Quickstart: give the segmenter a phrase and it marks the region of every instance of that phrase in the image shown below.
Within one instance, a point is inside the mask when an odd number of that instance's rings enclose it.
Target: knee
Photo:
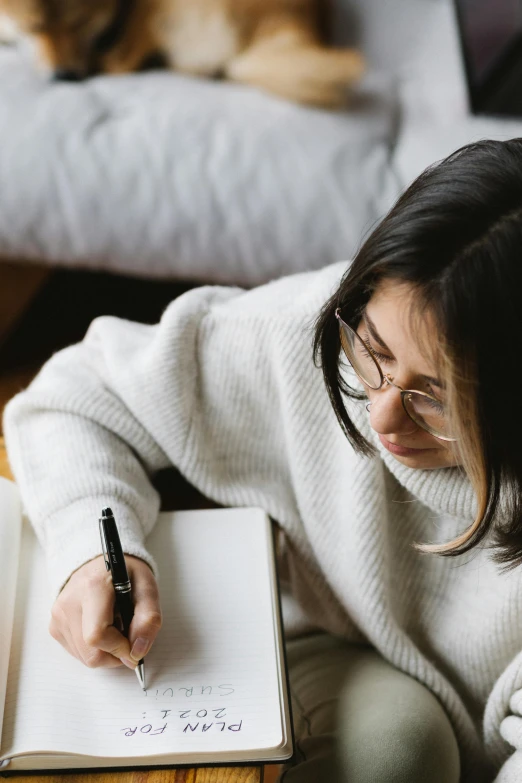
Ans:
[[[372,709],[364,711],[355,725],[352,719],[349,725],[341,720],[338,750],[344,780],[359,783],[417,783],[421,780],[425,783],[458,783],[460,776],[460,762],[458,746],[450,723],[443,709],[432,694],[426,691],[428,705],[416,704],[415,708],[405,709],[398,705],[393,709],[373,705]]]

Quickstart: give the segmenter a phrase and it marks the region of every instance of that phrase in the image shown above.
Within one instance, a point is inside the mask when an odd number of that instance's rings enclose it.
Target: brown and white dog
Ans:
[[[1,28],[34,39],[41,63],[57,78],[75,80],[101,73],[124,73],[138,70],[159,55],[167,67],[188,74],[212,78],[220,77],[255,86],[293,101],[323,107],[338,107],[346,104],[347,90],[361,75],[364,67],[362,55],[356,50],[328,48],[320,36],[322,0],[0,0]]]

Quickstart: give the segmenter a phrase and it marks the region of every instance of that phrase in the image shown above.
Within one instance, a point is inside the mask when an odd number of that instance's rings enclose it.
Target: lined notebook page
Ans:
[[[162,514],[147,544],[158,564],[164,625],[146,661],[147,693],[141,690],[134,673],[127,669],[88,669],[64,651],[48,634],[50,602],[45,590],[45,569],[42,554],[27,524],[24,530],[20,572],[32,574],[30,587],[19,582],[1,748],[2,757],[31,751],[56,752],[127,758],[169,753],[213,753],[278,746],[283,739],[274,621],[273,594],[270,589],[269,530],[264,513],[254,509],[227,509]]]
[[[20,498],[15,484],[0,477],[0,625],[0,737],[2,731],[3,715],[8,673],[8,665],[15,606],[17,575],[20,551],[22,523]]]

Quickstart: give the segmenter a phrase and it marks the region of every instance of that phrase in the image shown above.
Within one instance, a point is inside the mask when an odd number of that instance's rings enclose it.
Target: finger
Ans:
[[[67,638],[68,635],[63,634],[61,631],[56,628],[51,629],[51,627],[49,628],[52,637],[71,655],[81,661],[82,660],[74,644],[75,643],[71,643],[71,638]]]
[[[162,617],[158,587],[155,579],[146,565],[147,571],[141,571],[140,575],[134,574],[133,584],[134,614],[129,631],[129,639],[131,650],[131,659],[137,662],[147,655],[162,625]]]
[[[81,660],[78,650],[72,638],[69,627],[69,619],[58,601],[52,606],[51,619],[49,623],[49,633],[69,654]]]
[[[114,592],[111,585],[104,582],[93,586],[82,602],[81,620],[77,625],[73,634],[80,653],[88,665],[95,666],[109,666],[119,665],[122,659],[129,661],[130,649],[128,640],[113,626],[114,618]]]
[[[81,619],[73,630],[73,636],[78,642],[79,655],[84,664],[91,668],[103,667],[108,668],[114,668],[124,664],[133,669],[135,665],[130,659],[128,641],[116,628],[109,627],[97,637],[87,635],[87,640]]]
[[[62,594],[52,607],[49,631],[53,638],[61,644],[67,652],[89,667],[96,667],[101,666],[112,667],[121,665],[121,661],[102,651],[85,644],[83,637],[81,603],[76,600],[72,600],[70,595]],[[95,582],[91,581],[88,588],[88,595],[96,590]],[[81,595],[86,595],[84,589]]]

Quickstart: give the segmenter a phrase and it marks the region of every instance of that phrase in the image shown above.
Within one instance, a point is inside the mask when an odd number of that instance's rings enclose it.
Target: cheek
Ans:
[[[454,442],[448,441],[443,441],[428,433],[419,429],[420,435],[418,445],[433,450],[432,455],[433,459],[437,461],[441,467],[452,467],[460,464]]]
[[[461,464],[453,444],[449,442],[436,441],[437,451],[434,452],[434,459],[436,459],[438,467],[453,467],[458,466]]]
[[[448,460],[450,466],[461,466],[462,464],[461,460],[459,456],[456,451],[455,446],[448,448],[446,452]]]

